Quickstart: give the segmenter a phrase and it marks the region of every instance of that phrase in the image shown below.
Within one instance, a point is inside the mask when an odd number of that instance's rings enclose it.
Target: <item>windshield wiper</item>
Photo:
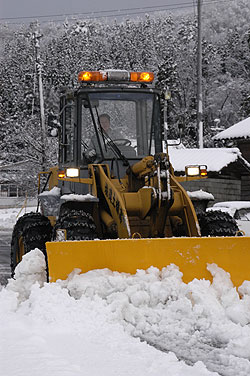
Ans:
[[[103,151],[101,145],[100,139],[99,137],[98,130],[95,119],[91,103],[90,99],[88,94],[86,95],[91,115],[92,120],[94,125],[94,128],[96,133],[98,145],[103,159],[104,159]],[[99,120],[99,115],[98,117],[98,122]]]
[[[129,166],[130,165],[128,160],[122,153],[118,147],[108,134],[103,129],[103,134],[108,146],[110,147],[110,148],[117,157],[122,160],[125,166]]]

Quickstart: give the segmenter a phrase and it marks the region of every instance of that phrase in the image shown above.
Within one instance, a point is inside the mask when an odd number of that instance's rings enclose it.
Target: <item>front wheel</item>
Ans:
[[[53,239],[56,240],[57,236],[57,230],[65,230],[66,234],[66,240],[93,240],[97,238],[96,229],[92,215],[82,210],[78,210],[72,209],[67,212],[60,217],[55,225],[53,235]]]
[[[203,212],[198,214],[198,218],[200,226],[202,236],[236,236],[239,230],[236,222],[232,216],[228,213],[224,212],[217,210],[219,211],[213,211]]]
[[[44,254],[47,263],[46,250],[45,243],[51,240],[52,232],[52,227],[48,218],[39,213],[35,213],[31,212],[26,214],[19,218],[13,229],[11,244],[11,274],[13,278],[14,272],[17,265],[22,259],[23,256],[30,251],[36,248],[40,249]]]

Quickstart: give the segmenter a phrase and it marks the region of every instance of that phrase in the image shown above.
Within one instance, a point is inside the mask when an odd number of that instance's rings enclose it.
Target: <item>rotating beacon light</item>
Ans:
[[[129,72],[125,70],[109,70],[105,71],[83,71],[79,72],[78,77],[78,81],[81,82],[97,82],[110,81],[115,82],[115,81],[131,83],[149,83],[153,82],[154,78],[154,73],[150,72]]]

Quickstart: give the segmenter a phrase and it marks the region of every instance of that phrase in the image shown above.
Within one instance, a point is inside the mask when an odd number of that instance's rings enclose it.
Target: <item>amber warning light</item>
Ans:
[[[146,82],[144,83],[149,83],[153,81],[154,79],[154,74],[151,72],[130,72],[122,70],[121,71],[117,70],[109,70],[107,71],[83,71],[79,72],[78,77],[78,81],[81,82],[95,82],[110,81],[114,82],[115,81],[136,83],[135,82],[141,83]]]
[[[152,82],[154,79],[154,74],[151,72],[131,72],[130,75],[130,81],[137,82]]]
[[[58,170],[58,178],[65,178],[66,177],[65,172],[64,170],[60,170],[59,172]]]
[[[204,166],[200,166],[200,175],[203,176],[207,176],[207,166],[206,165]]]
[[[107,75],[104,73],[106,72],[92,71],[83,71],[78,74],[78,80],[81,82],[91,82],[106,81],[107,79]]]

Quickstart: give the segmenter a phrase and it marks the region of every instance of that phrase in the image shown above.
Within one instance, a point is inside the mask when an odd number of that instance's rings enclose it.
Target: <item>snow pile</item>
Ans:
[[[0,230],[7,229],[12,229],[14,226],[19,217],[26,213],[31,212],[36,212],[36,207],[28,207],[22,210],[21,208],[12,208],[0,209]]]
[[[233,210],[250,209],[250,201],[226,201],[224,202],[219,202],[214,204],[213,207],[218,207],[216,208],[222,207],[226,207],[231,209],[232,208]]]
[[[61,192],[61,189],[55,186],[56,187],[54,187],[49,191],[45,191],[39,194],[39,197],[44,196],[49,196],[47,195],[56,196],[60,196]]]
[[[97,201],[97,198],[94,196],[90,194],[81,195],[79,194],[68,194],[70,195],[65,195],[61,196],[61,200],[68,201],[82,201],[80,202],[86,201],[84,202],[91,201]]]
[[[228,376],[246,376],[250,374],[250,281],[245,281],[237,291],[232,285],[229,274],[214,264],[207,266],[213,277],[213,282],[205,280],[194,280],[186,285],[182,280],[182,274],[175,265],[170,265],[161,271],[152,267],[146,271],[140,270],[134,275],[103,270],[95,270],[80,275],[78,270],[73,271],[67,280],[49,284],[45,282],[45,266],[41,252],[35,250],[25,256],[16,271],[16,281],[11,281],[0,291],[0,346],[3,350],[1,359],[2,373],[7,376],[15,374],[26,376],[30,371],[37,376],[48,374],[64,376],[87,375],[153,375],[166,374],[170,376],[183,375],[197,376],[220,374]],[[15,362],[10,361],[15,353]],[[186,360],[188,365],[178,359]]]
[[[209,200],[214,200],[214,197],[212,193],[206,192],[201,189],[197,191],[187,191],[187,193],[190,199],[193,200],[206,200],[211,201]]]
[[[14,279],[9,280],[8,284],[6,288],[8,290],[13,291],[18,293],[18,297],[19,301],[23,301],[29,298],[31,292],[32,286],[37,282],[39,286],[43,286],[46,281],[47,276],[46,271],[46,265],[44,256],[42,252],[38,249],[34,249],[27,254],[22,257],[22,262],[17,265],[15,272]]]
[[[19,268],[16,272],[16,281],[10,281],[6,288],[2,289],[0,293],[0,349],[1,372],[6,376],[30,374],[30,369],[35,376],[54,374],[54,376],[110,375],[136,375],[141,376],[165,374],[172,376],[203,376],[215,374],[208,371],[202,362],[197,362],[193,367],[179,361],[174,354],[161,352],[125,332],[117,317],[112,317],[113,308],[107,298],[102,298],[93,289],[84,295],[82,288],[78,289],[81,296],[77,299],[72,296],[69,289],[62,284],[69,284],[76,286],[75,278],[80,278],[75,272],[67,282],[59,282],[51,284],[43,283],[41,276],[44,271],[44,264],[41,260],[42,253],[36,250],[26,255]],[[103,283],[107,288],[111,277],[124,279],[124,287],[129,276],[114,274],[106,270],[87,274],[84,278],[95,289]],[[31,267],[32,272],[29,281],[25,277]],[[13,354],[16,355],[13,363]]]

